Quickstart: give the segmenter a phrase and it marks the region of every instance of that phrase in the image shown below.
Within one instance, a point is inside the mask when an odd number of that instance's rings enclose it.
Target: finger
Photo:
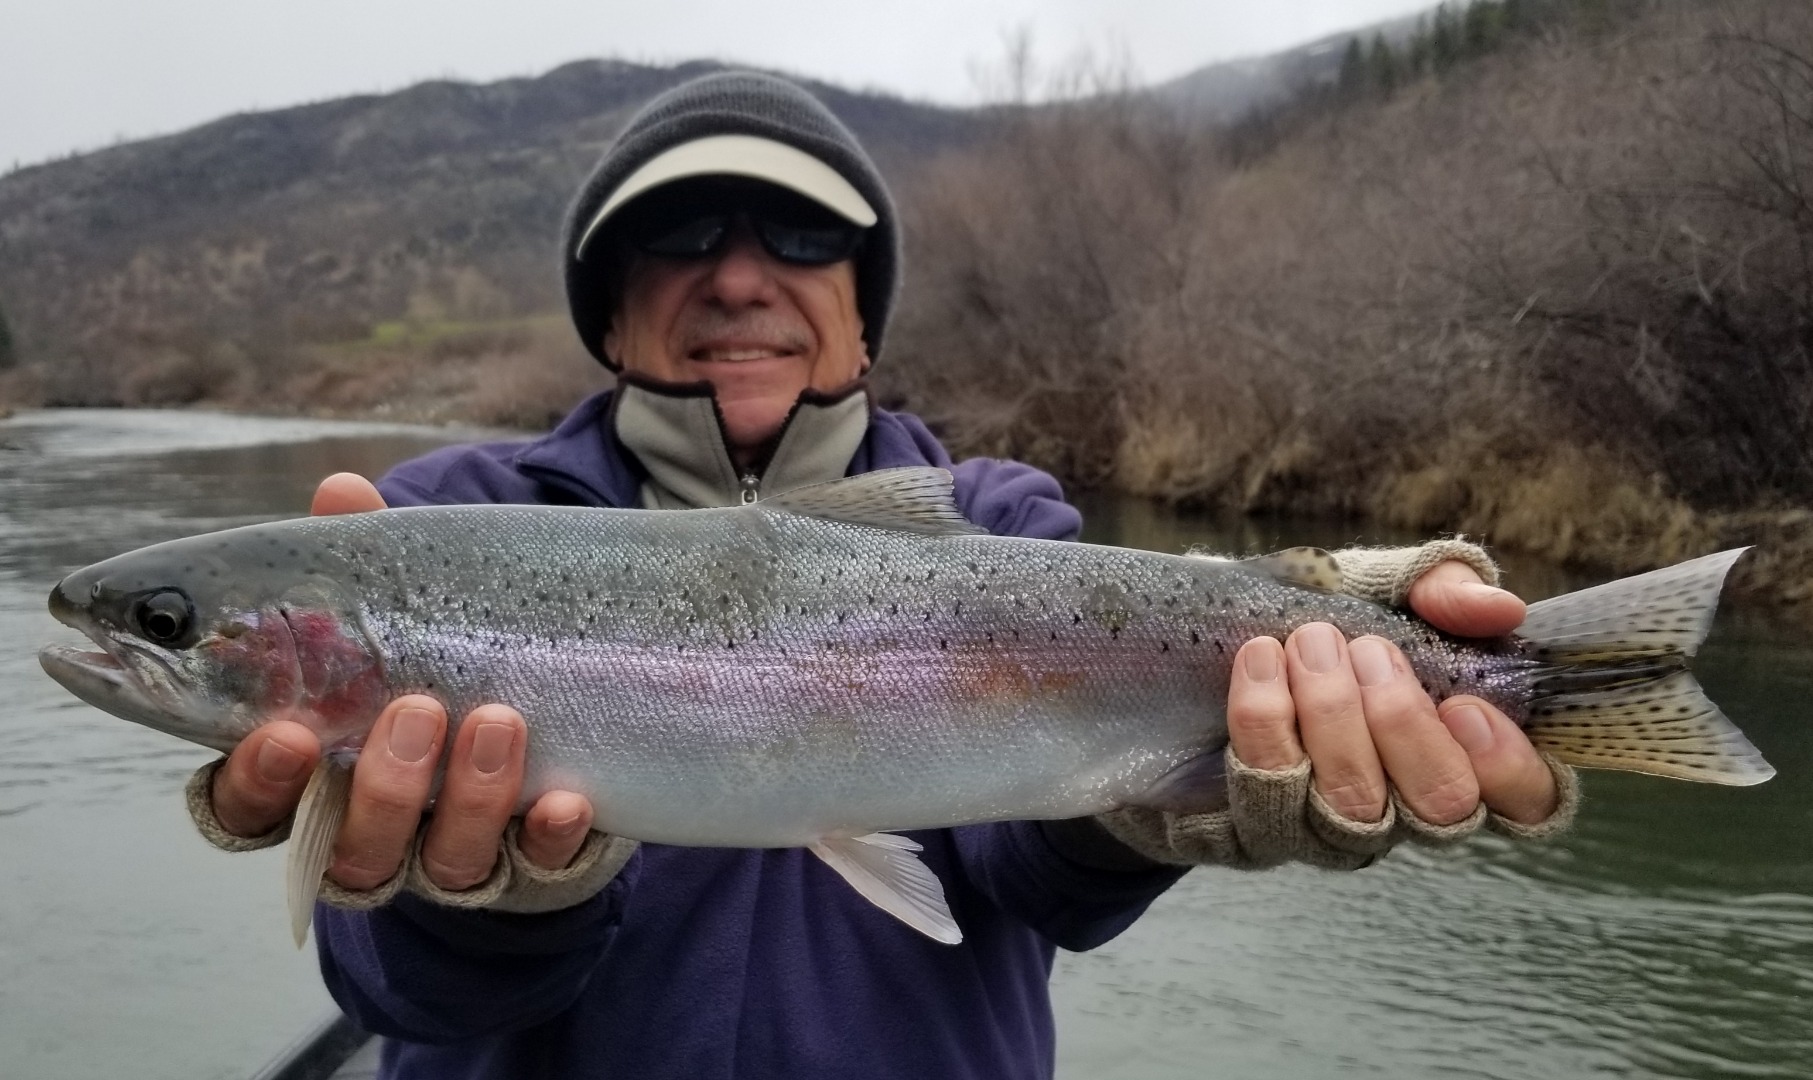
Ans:
[[[1287,673],[1298,720],[1299,736],[1312,763],[1313,782],[1317,791],[1332,809],[1353,821],[1372,822],[1382,819],[1386,803],[1385,776],[1366,723],[1360,692],[1350,663],[1346,641],[1337,629],[1327,623],[1312,623],[1300,628],[1286,641]]]
[[[531,808],[525,818],[519,842],[522,853],[534,865],[550,870],[562,869],[570,865],[584,843],[594,818],[593,807],[584,797],[568,791],[553,791],[542,796]]]
[[[485,705],[468,714],[456,733],[443,785],[422,847],[422,867],[431,881],[449,891],[462,891],[484,882],[496,866],[502,836],[518,801],[523,779],[526,730],[522,717],[513,709],[500,705]]]
[[[1297,735],[1296,714],[1288,684],[1284,678],[1286,663],[1284,647],[1272,637],[1260,637],[1247,642],[1237,654],[1231,676],[1227,713],[1230,745],[1237,759],[1250,767],[1267,771],[1289,768],[1303,761],[1304,749]]]
[[[215,817],[228,832],[239,837],[257,837],[269,832],[293,813],[321,753],[318,739],[307,727],[292,721],[274,721],[258,727],[238,745],[214,777],[212,795]]]
[[[353,473],[337,473],[325,478],[318,487],[311,504],[310,515],[323,516],[363,512],[387,508],[383,497],[368,479]]]
[[[445,714],[438,702],[423,695],[409,695],[393,701],[376,722],[355,766],[350,804],[335,845],[335,858],[328,874],[343,886],[356,890],[372,889],[390,879],[404,863],[429,796],[445,733]]]
[[[1392,643],[1380,637],[1363,637],[1349,644],[1350,657],[1360,689],[1367,726],[1386,773],[1405,803],[1424,821],[1444,826],[1462,821],[1474,813],[1480,800],[1479,787],[1467,754],[1453,738],[1401,651]]]
[[[1481,800],[1497,814],[1523,824],[1535,824],[1547,820],[1556,810],[1560,795],[1553,775],[1523,732],[1503,713],[1480,698],[1459,695],[1442,702],[1439,715],[1457,744],[1468,754],[1481,794]]]
[[[1494,637],[1511,633],[1523,622],[1526,608],[1522,600],[1507,591],[1484,584],[1471,566],[1451,560],[1439,564],[1418,578],[1408,593],[1408,603],[1415,614],[1445,632],[1464,637]]]

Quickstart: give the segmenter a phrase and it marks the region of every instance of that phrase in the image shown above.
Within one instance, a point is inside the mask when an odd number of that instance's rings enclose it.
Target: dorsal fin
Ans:
[[[953,477],[947,470],[930,467],[904,467],[883,470],[795,489],[754,504],[757,508],[927,535],[975,535],[987,532],[965,519],[953,500]]]
[[[1320,548],[1303,546],[1286,549],[1275,553],[1243,560],[1242,566],[1268,575],[1282,582],[1330,592],[1340,592],[1344,579],[1335,558],[1328,552]]]

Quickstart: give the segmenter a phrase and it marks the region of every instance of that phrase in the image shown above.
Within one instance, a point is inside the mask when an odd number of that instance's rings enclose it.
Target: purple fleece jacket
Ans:
[[[365,1027],[387,1037],[381,1075],[388,1077],[810,1078],[1030,1080],[1054,1074],[1054,1033],[1047,983],[1056,947],[1085,950],[1114,938],[1181,874],[1172,868],[1109,872],[1086,867],[1055,851],[1036,823],[1010,822],[911,833],[942,883],[965,940],[955,947],[932,942],[871,905],[808,851],[689,848],[644,844],[600,895],[571,909],[533,916],[442,908],[407,894],[371,913],[319,907],[315,923],[324,980],[338,1003]],[[636,507],[641,469],[614,439],[607,392],[585,402],[545,439],[448,448],[399,466],[378,485],[390,504],[525,503]],[[971,520],[998,534],[1071,540],[1081,523],[1052,478],[1021,463],[976,459],[955,466],[957,503]],[[850,473],[904,465],[953,466],[948,455],[918,418],[877,410]]]

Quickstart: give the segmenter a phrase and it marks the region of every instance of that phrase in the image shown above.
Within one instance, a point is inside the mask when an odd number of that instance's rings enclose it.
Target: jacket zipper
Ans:
[[[749,505],[759,500],[759,477],[754,471],[744,473],[741,479],[740,494],[740,504]]]

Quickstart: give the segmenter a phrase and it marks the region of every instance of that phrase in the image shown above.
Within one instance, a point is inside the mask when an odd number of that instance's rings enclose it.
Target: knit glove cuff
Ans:
[[[564,869],[548,870],[529,861],[520,848],[521,819],[513,817],[501,839],[498,856],[490,876],[474,887],[456,892],[440,888],[422,869],[421,848],[429,818],[425,816],[403,866],[387,881],[371,889],[351,890],[324,876],[318,898],[331,905],[352,910],[370,910],[390,902],[398,892],[406,890],[443,906],[527,914],[549,912],[577,905],[597,894],[618,874],[639,845],[634,841],[590,831],[575,858]],[[229,833],[219,821],[212,802],[213,781],[225,757],[206,764],[189,778],[184,799],[197,829],[210,844],[223,851],[251,851],[275,846],[290,837],[291,818],[259,837],[245,838]]]
[[[280,844],[289,838],[294,819],[288,817],[266,833],[255,837],[242,837],[228,831],[220,822],[213,807],[212,794],[215,777],[227,760],[224,756],[207,763],[192,774],[185,787],[185,804],[195,826],[205,840],[217,849],[230,852],[242,852],[260,850]]]
[[[1397,607],[1405,606],[1412,586],[1425,573],[1445,561],[1458,561],[1470,566],[1486,584],[1496,586],[1500,583],[1500,570],[1483,548],[1459,538],[1432,541],[1415,547],[1383,548],[1360,547],[1343,549],[1333,554],[1343,580],[1341,592],[1377,603]]]
[[[1229,804],[1224,810],[1195,814],[1174,814],[1130,806],[1097,818],[1116,839],[1152,861],[1178,866],[1219,865],[1242,869],[1263,869],[1294,861],[1330,869],[1354,869],[1367,865],[1380,853],[1404,839],[1433,847],[1456,843],[1485,827],[1521,839],[1545,839],[1565,830],[1574,818],[1580,797],[1574,770],[1543,755],[1558,784],[1558,807],[1546,820],[1529,826],[1513,822],[1479,805],[1467,819],[1441,826],[1418,817],[1393,787],[1383,815],[1376,823],[1351,820],[1328,805],[1313,786],[1309,759],[1284,769],[1264,770],[1249,767],[1230,750],[1226,752]]]

